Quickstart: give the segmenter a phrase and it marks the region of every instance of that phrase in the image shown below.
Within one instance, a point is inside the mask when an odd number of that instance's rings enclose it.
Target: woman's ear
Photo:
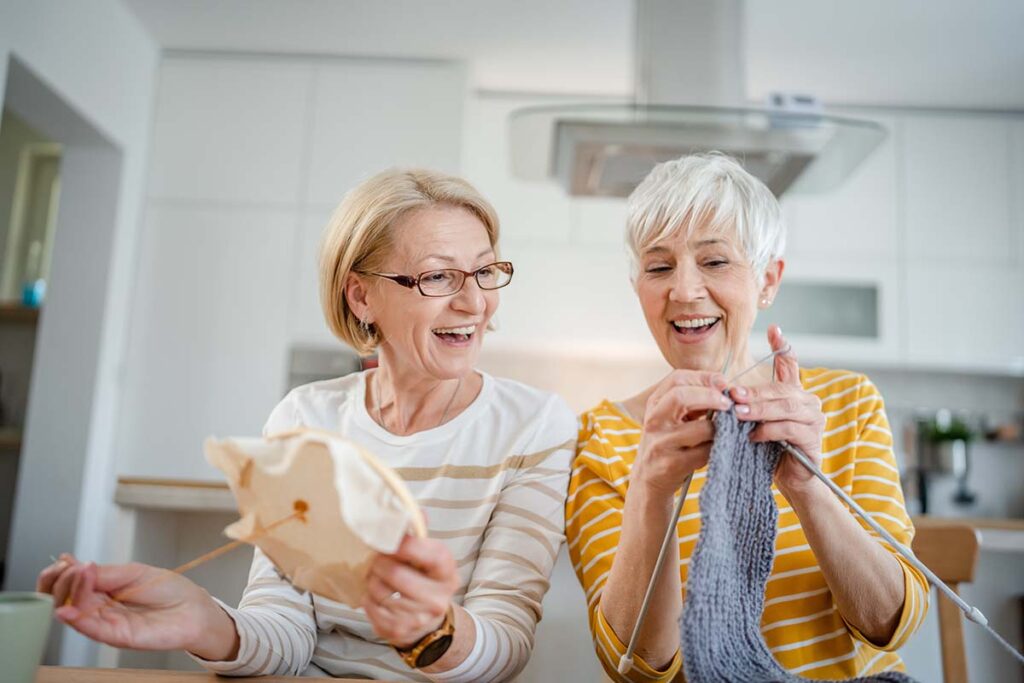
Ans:
[[[759,296],[759,307],[765,309],[771,306],[776,296],[779,286],[780,286],[785,264],[783,259],[775,259],[769,263],[764,273],[763,284]]]
[[[358,274],[350,272],[347,277],[344,289],[344,293],[348,307],[358,319],[367,325],[373,323],[372,316],[368,299],[368,291],[366,283]]]

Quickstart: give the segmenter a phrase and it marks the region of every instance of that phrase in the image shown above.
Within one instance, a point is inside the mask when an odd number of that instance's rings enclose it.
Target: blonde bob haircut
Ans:
[[[491,245],[496,251],[499,234],[499,222],[494,208],[476,189],[463,179],[437,171],[417,168],[397,169],[386,170],[366,180],[347,193],[333,214],[325,230],[319,257],[319,284],[321,305],[328,326],[334,335],[363,355],[368,355],[380,344],[381,338],[375,325],[362,323],[349,307],[345,294],[345,285],[350,273],[357,271],[380,271],[393,243],[392,229],[401,218],[414,211],[437,206],[462,208],[474,214],[484,225]]]
[[[786,230],[777,199],[763,183],[748,172],[733,158],[721,153],[713,152],[686,156],[657,165],[631,194],[628,201],[627,242],[631,259],[631,277],[636,283],[641,256],[650,246],[681,231],[688,237],[696,228],[706,226],[714,232],[730,233],[745,254],[760,286],[769,263],[783,255],[786,238]]]

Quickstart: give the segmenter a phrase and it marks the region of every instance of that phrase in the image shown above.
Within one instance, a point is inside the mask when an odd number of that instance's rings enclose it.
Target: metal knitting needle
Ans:
[[[810,472],[824,483],[853,511],[913,566],[926,576],[930,583],[947,596],[970,620],[982,625],[988,624],[987,619],[979,609],[968,604],[954,591],[949,587],[913,554],[912,550],[901,544],[883,527],[877,522],[839,486],[823,473],[801,449],[785,441],[777,442]]]
[[[678,522],[692,479],[692,473],[684,481],[681,486],[679,499],[674,510],[671,522],[666,530],[657,559],[629,640],[626,651],[620,658],[617,669],[619,673],[624,675],[633,667],[633,657],[639,633],[645,620],[653,594],[656,582],[659,577],[673,539]],[[788,345],[787,348],[770,354],[759,360],[753,365],[732,378],[728,383],[731,383],[747,372],[779,354],[789,350]],[[728,371],[733,356],[731,348],[722,369],[722,374]],[[708,418],[712,416],[713,411],[708,411]]]

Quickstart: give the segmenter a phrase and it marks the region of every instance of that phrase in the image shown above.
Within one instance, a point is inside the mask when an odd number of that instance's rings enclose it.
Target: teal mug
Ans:
[[[50,626],[53,607],[52,595],[30,592],[0,592],[0,660],[3,680],[12,683],[33,683],[44,651]]]

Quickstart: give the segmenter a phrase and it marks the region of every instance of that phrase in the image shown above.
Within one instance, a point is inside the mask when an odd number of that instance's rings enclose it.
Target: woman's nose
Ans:
[[[475,314],[482,312],[486,307],[486,301],[484,295],[484,291],[479,285],[474,277],[467,277],[462,289],[454,295],[452,304],[456,309]]]
[[[685,302],[700,300],[706,297],[706,288],[703,276],[699,269],[691,265],[681,265],[676,268],[675,276],[670,293],[670,298],[676,301]]]

